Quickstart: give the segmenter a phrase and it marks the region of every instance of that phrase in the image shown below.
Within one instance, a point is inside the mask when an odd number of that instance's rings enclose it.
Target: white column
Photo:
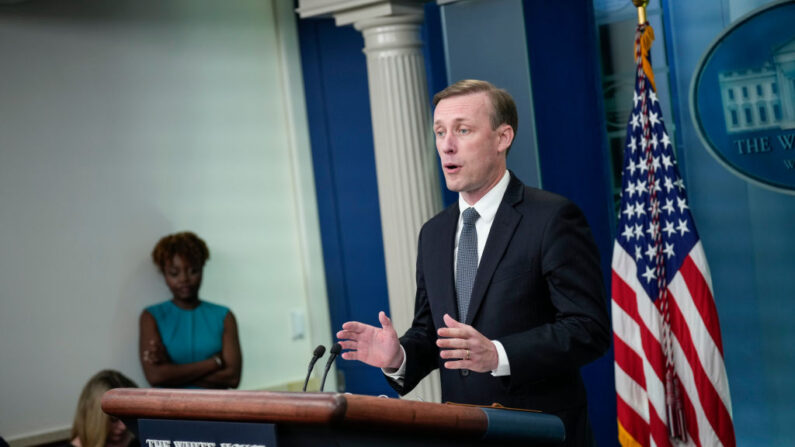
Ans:
[[[420,28],[423,18],[421,14],[373,18],[355,22],[355,26],[364,36],[367,61],[375,155],[388,287],[392,319],[400,335],[410,326],[413,319],[416,287],[415,267],[417,252],[417,240],[421,225],[441,209],[441,196],[436,153],[432,137],[430,110],[424,61],[421,49]],[[410,397],[420,398],[426,401],[441,401],[438,373],[420,384]]]

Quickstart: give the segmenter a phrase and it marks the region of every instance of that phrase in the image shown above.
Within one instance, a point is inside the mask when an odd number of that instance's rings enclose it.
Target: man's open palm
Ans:
[[[347,351],[342,354],[343,359],[350,360],[358,360],[374,367],[398,369],[403,361],[403,355],[396,332],[390,320],[382,310],[379,317],[381,328],[358,322],[347,322],[342,325],[342,330],[336,334],[342,347]]]

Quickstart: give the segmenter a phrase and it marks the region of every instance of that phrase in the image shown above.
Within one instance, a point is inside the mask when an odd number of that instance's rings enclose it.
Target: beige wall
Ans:
[[[264,388],[302,379],[313,345],[330,342],[330,335],[296,34],[290,1],[139,0],[105,1],[34,0],[0,8],[0,308],[0,434],[10,440],[69,426],[80,389],[89,376],[101,368],[116,368],[146,386],[137,357],[137,319],[142,308],[170,297],[148,255],[155,241],[164,234],[189,228],[207,240],[213,255],[206,267],[202,298],[231,306],[238,319],[244,358],[242,389]],[[292,338],[291,315],[305,316],[306,334],[301,340]]]

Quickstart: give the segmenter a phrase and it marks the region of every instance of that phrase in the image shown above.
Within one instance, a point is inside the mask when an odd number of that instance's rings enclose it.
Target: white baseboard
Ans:
[[[37,432],[17,436],[5,440],[9,443],[9,447],[29,447],[61,441],[68,440],[71,434],[71,425],[64,427],[47,429]]]

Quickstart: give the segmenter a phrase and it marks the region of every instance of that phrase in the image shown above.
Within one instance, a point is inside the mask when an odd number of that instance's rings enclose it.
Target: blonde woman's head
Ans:
[[[121,421],[104,413],[101,408],[101,398],[106,391],[115,388],[123,388],[138,387],[133,381],[117,371],[111,370],[103,370],[93,376],[86,384],[81,393],[76,411],[71,435],[72,443],[78,447],[126,447],[132,436]]]

